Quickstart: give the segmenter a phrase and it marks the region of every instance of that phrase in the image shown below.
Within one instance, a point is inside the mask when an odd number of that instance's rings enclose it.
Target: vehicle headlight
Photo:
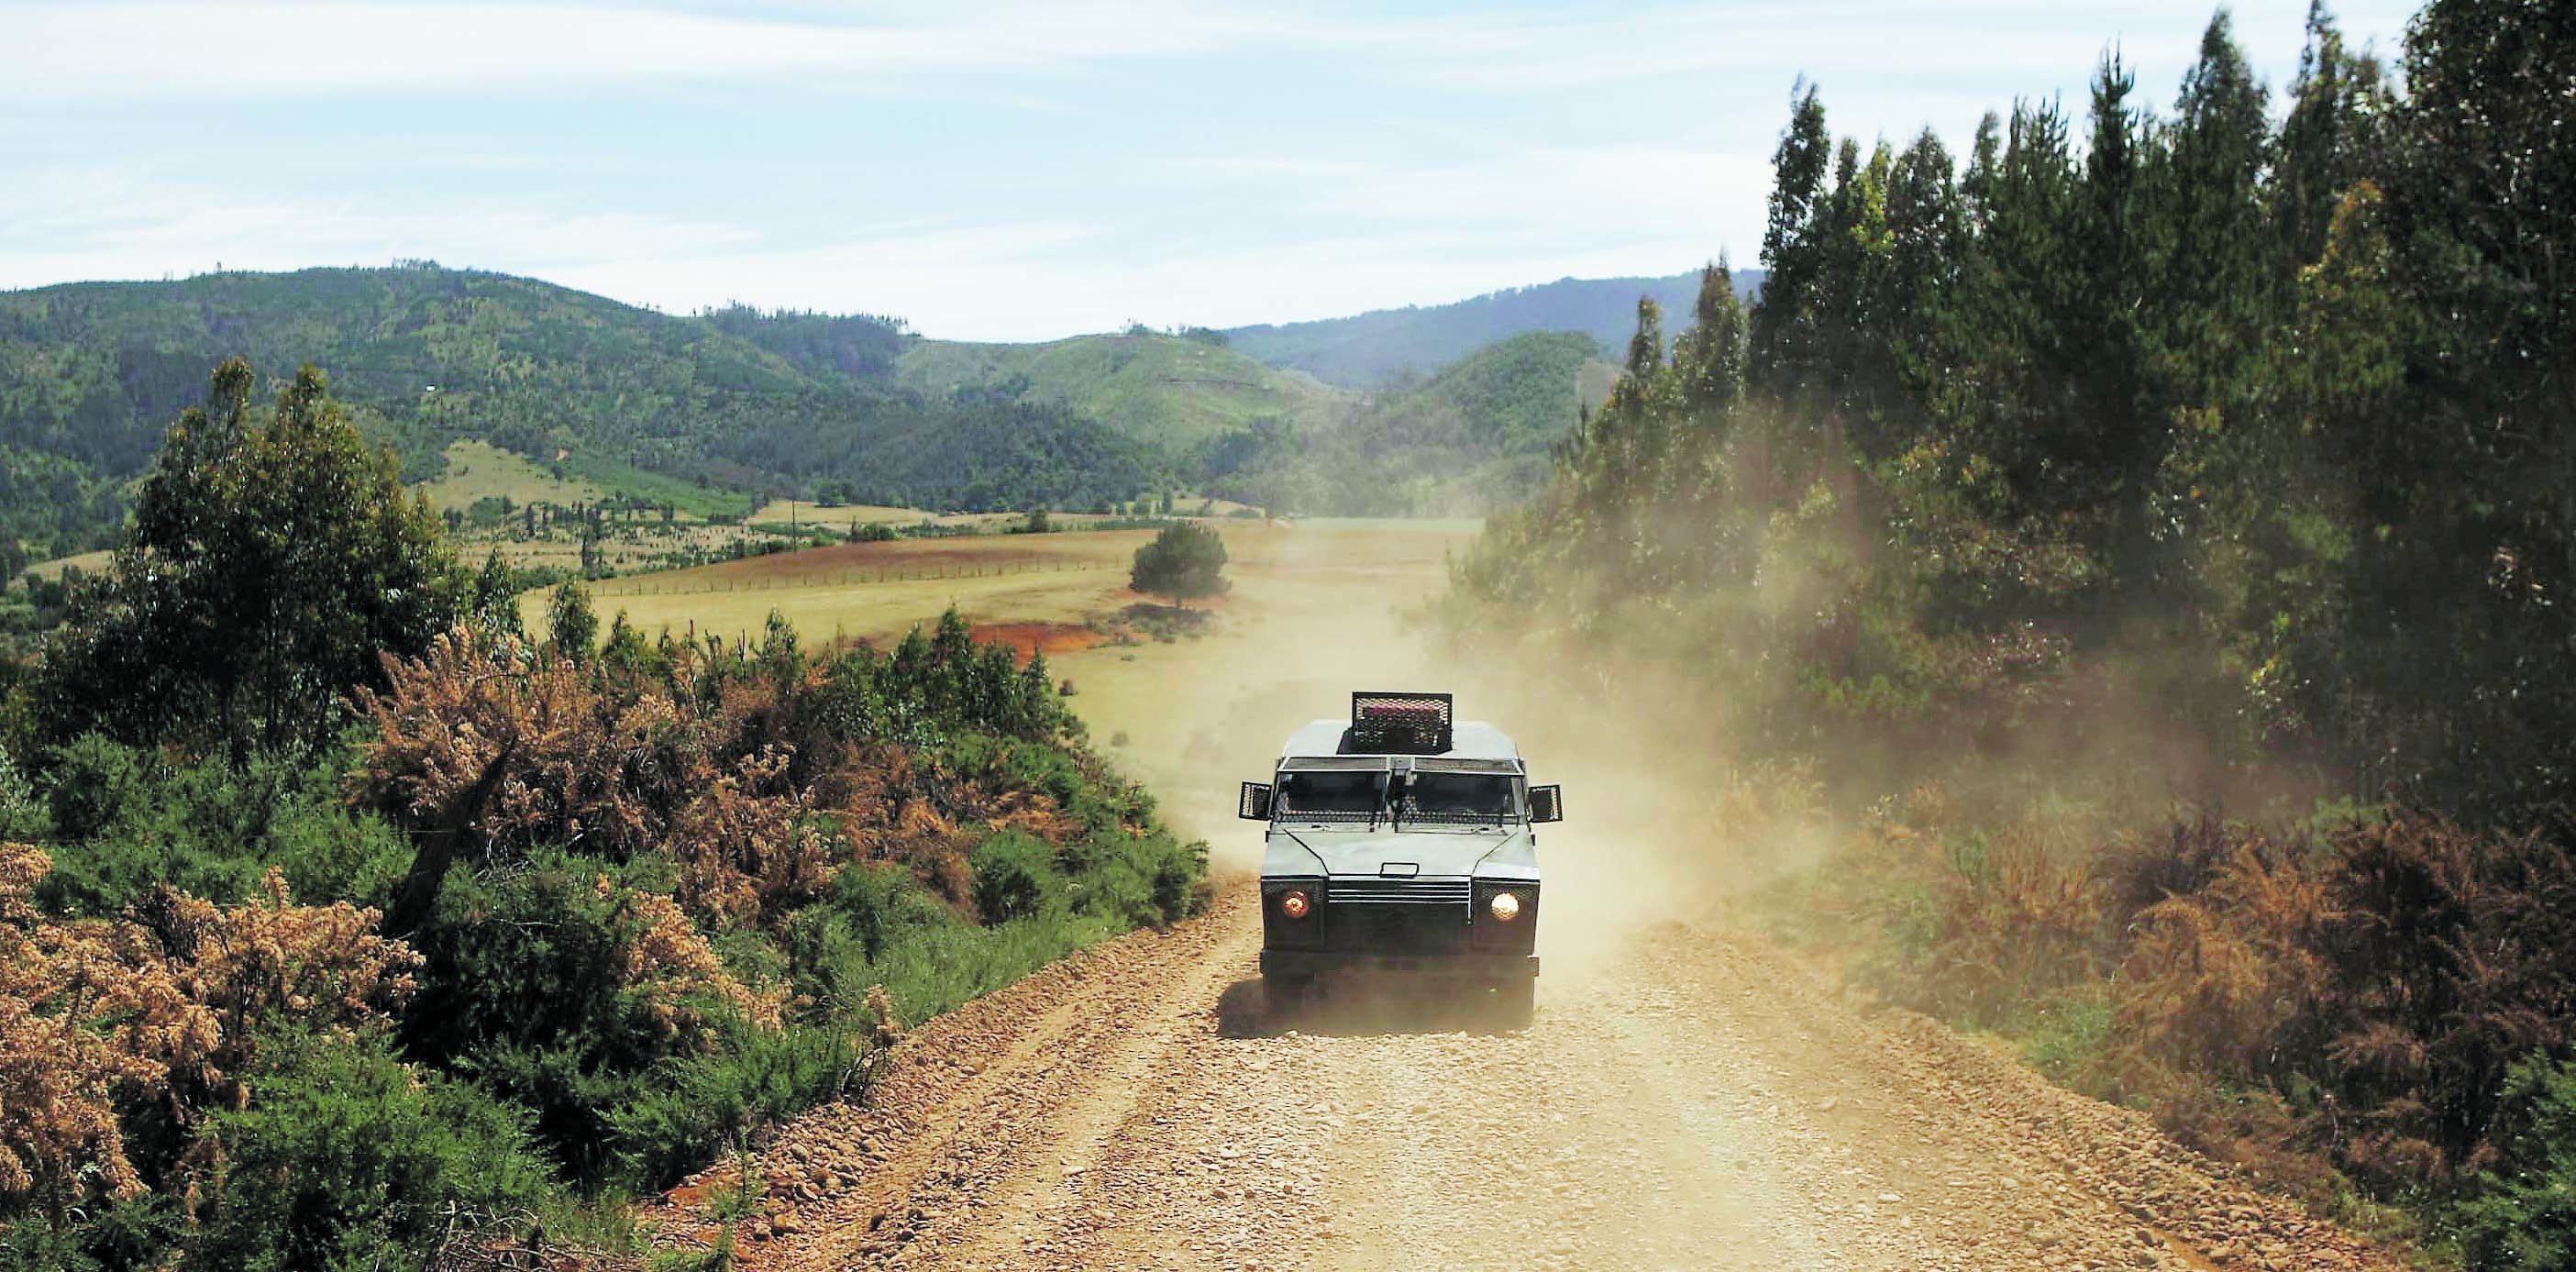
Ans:
[[[1497,893],[1490,900],[1489,907],[1494,919],[1507,922],[1517,919],[1522,907],[1520,899],[1515,893],[1506,891]]]
[[[1278,905],[1282,916],[1291,919],[1301,919],[1311,912],[1312,905],[1310,896],[1303,890],[1291,889],[1280,894]]]

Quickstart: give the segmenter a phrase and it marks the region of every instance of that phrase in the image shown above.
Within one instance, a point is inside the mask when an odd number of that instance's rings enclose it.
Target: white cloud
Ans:
[[[71,279],[146,278],[197,273],[211,268],[290,269],[316,265],[385,262],[399,257],[434,256],[455,263],[545,262],[559,265],[660,256],[683,256],[739,246],[757,236],[747,228],[613,210],[556,215],[482,199],[433,208],[383,205],[354,197],[328,200],[234,194],[134,170],[85,169],[41,173],[25,183],[0,187],[0,287],[34,286]]]
[[[1387,76],[1496,93],[1548,91],[1683,74],[1872,68],[1878,73],[2024,72],[2053,75],[2088,62],[2117,32],[2092,8],[1993,3],[1895,8],[1881,3],[1692,5],[1551,17],[1469,14],[1408,18],[1396,7],[1261,6],[1164,0],[1025,0],[976,6],[912,3],[766,17],[630,4],[314,0],[108,0],[98,3],[47,2],[0,8],[0,34],[21,56],[0,84],[0,99],[96,101],[109,98],[299,96],[476,88],[547,89],[616,81],[803,79],[853,86],[926,72],[1010,71],[1221,51],[1324,54]],[[2209,7],[2200,0],[2155,0],[2122,8],[2133,59],[2157,62],[2187,59]],[[2296,28],[2298,5],[2277,4],[2239,25]],[[2403,15],[2371,9],[2347,29],[2393,31]]]
[[[29,99],[191,96],[298,96],[503,86],[545,88],[613,79],[653,80],[892,74],[967,68],[1023,68],[1123,56],[1165,55],[1204,50],[1233,24],[1214,19],[1157,23],[1153,6],[1068,3],[950,16],[933,22],[861,24],[767,19],[612,5],[247,0],[178,4],[112,0],[108,3],[52,3],[0,10],[0,28],[12,48],[29,51],[0,82],[0,95]]]

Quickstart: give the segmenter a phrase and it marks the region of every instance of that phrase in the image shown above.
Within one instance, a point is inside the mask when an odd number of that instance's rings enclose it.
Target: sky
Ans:
[[[1928,125],[1962,153],[1980,115],[2020,97],[2064,96],[2077,114],[2094,64],[2116,42],[2149,103],[2168,105],[2213,10],[2192,0],[1891,2],[1186,4],[1159,0],[782,2],[759,4],[0,1],[0,45],[13,51],[0,87],[0,288],[415,259],[529,275],[675,313],[728,303],[896,316],[937,338],[1031,341],[1142,323],[1222,326],[1328,317],[1557,279],[1679,272],[1727,251],[1739,266],[1757,263],[1771,153],[1801,76],[1818,84],[1834,132],[1901,143]],[[2296,72],[2307,0],[2244,0],[2232,8],[2238,40],[2277,98]],[[2335,12],[2349,39],[2394,60],[2411,5],[2346,0]]]

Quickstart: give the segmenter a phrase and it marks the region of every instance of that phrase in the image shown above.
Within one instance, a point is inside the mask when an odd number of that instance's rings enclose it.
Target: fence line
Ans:
[[[996,577],[1037,573],[1086,572],[1102,568],[1101,563],[1085,561],[1033,561],[1029,562],[950,566],[911,571],[841,571],[835,576],[720,578],[711,577],[694,584],[677,581],[664,585],[646,582],[652,575],[635,576],[629,585],[602,587],[593,594],[598,598],[670,595],[699,595],[723,592],[793,590],[824,586],[870,586],[888,583]]]

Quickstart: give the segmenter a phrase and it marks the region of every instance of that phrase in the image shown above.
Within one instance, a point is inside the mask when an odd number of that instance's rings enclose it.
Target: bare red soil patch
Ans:
[[[997,642],[1008,645],[1023,662],[1035,653],[1053,654],[1093,648],[1110,642],[1109,635],[1078,624],[1043,622],[1014,622],[971,625],[971,634],[978,642]]]

